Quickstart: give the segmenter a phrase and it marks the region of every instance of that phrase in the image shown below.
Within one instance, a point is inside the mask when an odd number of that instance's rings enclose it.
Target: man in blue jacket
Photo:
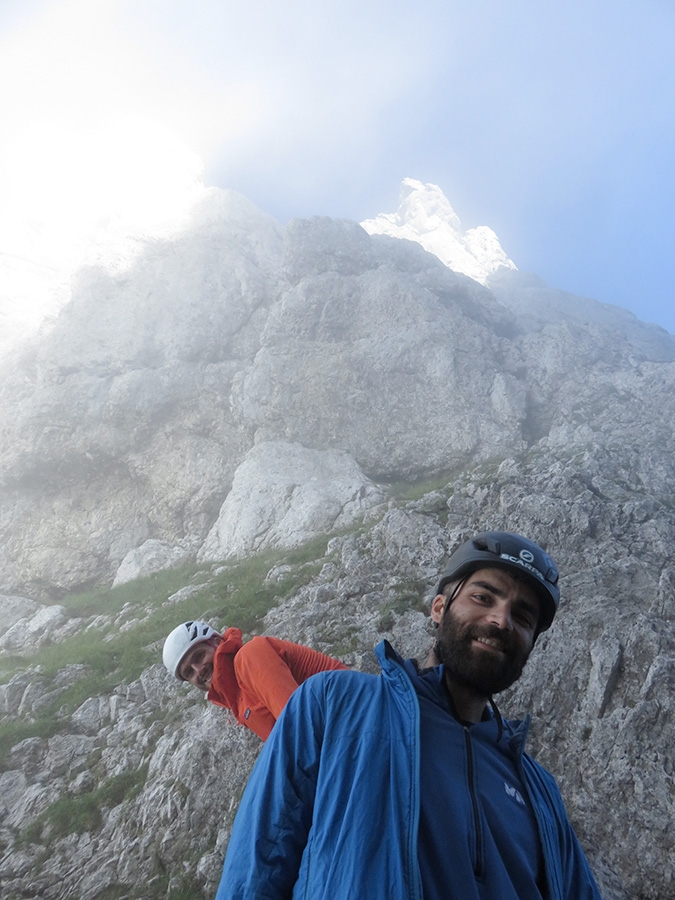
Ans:
[[[432,605],[432,616],[439,626],[435,652],[441,665],[419,671],[414,660],[402,660],[385,641],[376,648],[382,668],[382,677],[352,671],[323,673],[310,678],[293,694],[260,755],[241,802],[229,844],[217,900],[353,900],[359,896],[372,900],[599,900],[599,892],[570,823],[553,777],[523,752],[528,723],[503,721],[491,697],[518,680],[538,634],[550,626],[559,603],[558,570],[542,548],[520,536],[504,532],[486,532],[461,545],[450,558]]]

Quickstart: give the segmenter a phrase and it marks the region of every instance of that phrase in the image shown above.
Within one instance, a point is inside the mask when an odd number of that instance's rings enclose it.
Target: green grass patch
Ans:
[[[389,631],[393,627],[396,618],[412,610],[428,613],[428,607],[425,598],[425,594],[427,586],[426,582],[410,580],[396,586],[394,596],[380,607],[377,623],[378,631]]]
[[[164,638],[173,625],[190,618],[211,616],[250,632],[258,627],[278,596],[284,597],[308,582],[321,568],[327,538],[321,537],[296,550],[280,553],[270,551],[222,566],[219,574],[213,575],[211,570],[193,566],[168,570],[116,587],[74,595],[61,601],[75,616],[107,616],[107,621],[64,640],[41,648],[30,656],[30,665],[39,665],[42,676],[50,678],[68,665],[81,664],[86,665],[91,695],[97,694],[97,688],[110,686],[110,681],[132,680],[151,664],[160,660],[156,644]],[[291,573],[279,584],[265,585],[265,578],[271,567],[282,564],[291,566]],[[189,584],[197,585],[198,590],[167,608],[165,601]],[[26,659],[14,656],[15,671]],[[10,659],[5,659],[2,664],[10,671]]]
[[[113,587],[100,586],[90,590],[66,595],[59,602],[63,606],[74,616],[110,615],[119,612],[128,604],[135,606],[152,606],[187,584],[209,578],[209,569],[194,563],[189,563],[182,566],[164,570],[142,578]]]
[[[46,739],[58,733],[62,728],[53,714],[41,716],[41,717],[32,721],[21,720],[10,720],[3,722],[0,726],[0,772],[8,770],[10,766],[10,749],[27,738],[38,737]]]
[[[21,832],[19,843],[30,844],[43,843],[43,837],[46,833],[50,842],[74,833],[79,834],[98,831],[102,825],[102,808],[107,807],[112,808],[126,801],[132,800],[140,791],[147,777],[148,765],[107,779],[98,789],[75,797],[67,796],[61,797],[47,808],[38,818]]]
[[[447,487],[449,483],[457,477],[457,473],[454,474],[446,473],[431,478],[414,481],[400,481],[392,482],[388,487],[388,491],[393,500],[405,503],[419,500],[427,495],[437,491],[444,491]]]
[[[260,629],[264,617],[275,604],[278,598],[284,599],[311,581],[319,572],[324,562],[327,539],[322,536],[297,549],[285,552],[282,557],[279,552],[266,551],[239,563],[225,565],[220,572],[209,580],[200,592],[193,595],[188,603],[196,609],[195,613],[214,620],[222,626],[233,625],[239,628],[245,633],[254,633]],[[290,571],[274,584],[265,584],[266,576],[274,566],[290,566]],[[206,610],[202,614],[196,610]]]
[[[187,876],[179,879],[169,879],[168,874],[155,877],[145,884],[137,886],[116,883],[108,886],[96,894],[93,900],[203,900],[203,894],[197,882]]]

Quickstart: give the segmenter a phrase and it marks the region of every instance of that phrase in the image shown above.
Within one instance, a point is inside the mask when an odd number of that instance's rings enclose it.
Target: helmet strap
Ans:
[[[436,623],[436,627],[439,627],[448,610],[450,605],[456,597],[459,592],[470,576],[468,575],[458,581],[450,596],[446,600],[441,617],[441,622]]]

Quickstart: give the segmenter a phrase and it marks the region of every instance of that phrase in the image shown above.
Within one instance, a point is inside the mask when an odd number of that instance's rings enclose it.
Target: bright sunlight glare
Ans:
[[[3,218],[26,219],[42,224],[58,223],[60,230],[75,237],[116,218],[134,230],[154,232],[176,222],[202,189],[202,164],[198,157],[166,130],[146,120],[116,118],[100,125],[94,130],[77,131],[45,118],[27,128],[25,132],[4,147],[2,164],[5,172],[12,172],[12,179],[4,191]]]
[[[0,311],[5,341],[38,327],[46,315],[54,314],[69,297],[70,276],[82,264],[99,264],[117,270],[129,267],[147,239],[170,237],[187,221],[189,211],[204,191],[201,159],[166,129],[139,117],[114,117],[90,129],[69,127],[54,118],[43,116],[13,135],[0,152],[2,207],[0,214],[0,245],[3,251],[0,272],[0,295],[11,301]]]

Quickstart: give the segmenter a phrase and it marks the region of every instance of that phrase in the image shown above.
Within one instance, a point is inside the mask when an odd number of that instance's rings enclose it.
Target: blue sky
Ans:
[[[397,0],[286,0],[247,0],[5,0],[0,7],[0,76],[5,87],[0,103],[4,134],[11,137],[13,156],[1,158],[0,190],[36,195],[22,206],[36,210],[48,184],[62,203],[73,178],[85,193],[93,178],[124,178],[123,167],[149,165],[131,129],[125,139],[130,145],[100,160],[98,170],[85,176],[68,143],[118,117],[153,123],[202,157],[205,183],[237,189],[279,220],[319,214],[359,220],[396,209],[400,181],[406,176],[440,185],[465,226],[490,225],[519,269],[537,272],[549,285],[623,306],[675,333],[673,260],[675,191],[675,5],[669,0],[607,0],[548,4],[526,0],[432,0],[415,5]]]

